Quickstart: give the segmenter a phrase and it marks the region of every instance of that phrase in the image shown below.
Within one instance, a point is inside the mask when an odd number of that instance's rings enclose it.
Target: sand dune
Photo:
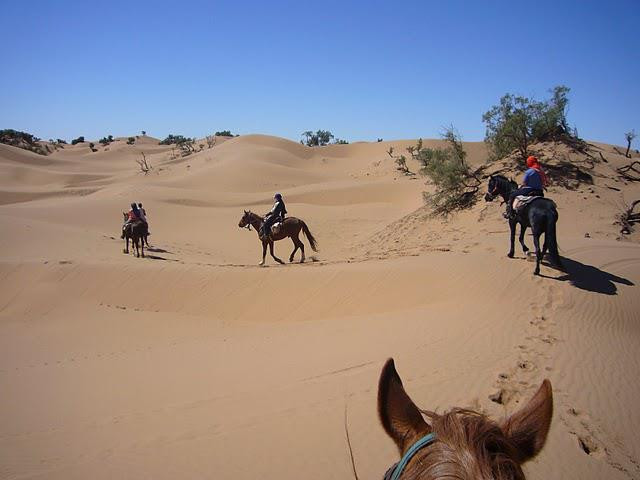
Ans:
[[[183,158],[148,136],[126,146],[126,137],[91,153],[87,143],[66,147],[46,157],[0,144],[0,408],[0,478],[84,479],[89,478],[300,478],[349,478],[351,474],[343,421],[347,405],[351,440],[360,478],[380,478],[398,456],[376,417],[376,383],[384,360],[393,356],[411,395],[423,408],[443,410],[455,405],[475,408],[499,418],[511,412],[547,377],[554,387],[555,413],[548,443],[540,455],[525,468],[529,478],[640,478],[640,416],[635,413],[640,390],[634,375],[638,371],[640,252],[638,233],[622,237],[614,220],[624,204],[640,197],[640,186],[620,178],[614,169],[629,162],[610,145],[594,144],[594,162],[557,145],[544,146],[547,165],[557,170],[575,164],[593,178],[547,192],[559,205],[558,235],[566,273],[544,264],[541,277],[532,276],[533,264],[518,248],[515,259],[507,259],[508,231],[499,203],[482,203],[447,219],[431,217],[422,200],[423,178],[400,175],[386,152],[392,145],[398,152],[415,143],[414,139],[311,148],[283,139],[258,134],[218,140],[215,146]],[[307,264],[257,266],[262,251],[255,232],[237,228],[243,210],[268,211],[274,191],[282,191],[290,214],[304,219],[320,244],[318,254],[307,247]],[[150,218],[152,247],[144,260],[123,254],[119,232],[122,214],[132,200],[143,202]],[[471,164],[479,167],[487,158],[483,143],[465,143]],[[276,253],[286,260],[293,246],[289,240],[276,244]],[[135,161],[144,152],[153,169],[142,175]],[[496,163],[488,170],[518,176],[509,163]],[[502,405],[488,398],[502,391]]]

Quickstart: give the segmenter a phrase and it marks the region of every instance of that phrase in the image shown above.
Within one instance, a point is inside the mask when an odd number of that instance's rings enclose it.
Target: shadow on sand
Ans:
[[[146,249],[151,252],[158,253],[166,253],[170,254],[173,253],[169,251],[164,249],[155,247],[151,247],[147,246]]]
[[[578,261],[563,257],[562,260],[564,268],[562,270],[564,275],[557,277],[542,275],[540,276],[560,281],[568,281],[577,288],[588,291],[608,295],[617,295],[617,287],[616,283],[628,286],[634,286],[634,283],[625,278],[617,276],[599,269],[593,266],[584,264]]]

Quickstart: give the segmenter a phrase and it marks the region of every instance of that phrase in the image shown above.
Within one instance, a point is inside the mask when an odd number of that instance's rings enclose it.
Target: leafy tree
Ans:
[[[75,139],[72,140],[71,144],[74,145],[78,144],[79,143],[84,143],[85,141],[85,140],[84,136],[80,136]]]
[[[624,134],[627,142],[627,149],[625,155],[626,157],[630,158],[630,154],[629,154],[631,147],[632,142],[636,137],[637,136],[634,129]]]
[[[460,137],[453,127],[448,127],[444,132],[442,136],[445,141],[445,148],[422,148],[421,143],[417,145],[413,153],[422,166],[420,173],[428,177],[435,188],[435,192],[431,194],[424,192],[425,201],[433,207],[435,213],[446,214],[458,209],[468,207],[474,203],[481,182],[476,172],[472,172],[466,161],[466,154]]]
[[[301,143],[306,145],[310,147],[317,146],[323,146],[329,144],[334,137],[334,136],[330,131],[326,130],[317,130],[315,133],[311,131],[306,131],[302,133],[302,138]]]
[[[345,140],[336,138],[334,143],[337,144],[349,144],[349,142]]]
[[[134,138],[136,137],[128,137],[127,143],[128,145],[132,145],[134,144],[136,139]]]
[[[146,131],[142,130],[141,133],[144,137],[146,135]]]
[[[230,137],[234,137],[234,134],[231,133],[230,130],[224,130],[222,131],[218,131],[214,133],[215,136]]]
[[[98,141],[100,143],[105,146],[109,144],[114,140],[112,135],[108,135],[108,137],[104,137]]]
[[[42,155],[46,155],[49,153],[49,149],[45,149],[40,143],[39,145],[40,138],[28,133],[11,129],[0,130],[0,143],[6,144],[34,152]]]
[[[531,144],[537,141],[542,141],[562,139],[571,139],[576,140],[570,133],[566,118],[569,88],[561,85],[551,90],[551,98],[545,101],[538,101],[526,97],[507,94],[502,97],[499,103],[483,114],[482,119],[486,126],[485,142],[489,145],[491,153],[494,158],[501,158],[516,150],[525,159],[528,155],[528,150]]]
[[[161,145],[166,145],[179,144],[186,141],[190,139],[181,135],[174,135],[170,134],[163,140],[158,143]]]

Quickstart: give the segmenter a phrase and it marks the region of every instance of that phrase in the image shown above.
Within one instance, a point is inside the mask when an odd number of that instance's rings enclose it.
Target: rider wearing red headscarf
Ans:
[[[513,202],[516,196],[520,195],[527,196],[537,196],[544,197],[544,192],[543,191],[549,182],[538,160],[535,156],[529,156],[526,161],[527,169],[524,175],[522,185],[511,193],[507,205],[507,217],[511,217],[514,215],[513,208]]]

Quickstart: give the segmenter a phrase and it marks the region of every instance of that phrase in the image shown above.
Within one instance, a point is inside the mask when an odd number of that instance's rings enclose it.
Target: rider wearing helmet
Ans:
[[[507,204],[506,218],[515,218],[515,213],[513,210],[513,203],[517,195],[530,196],[545,196],[543,191],[548,185],[548,180],[538,160],[535,156],[529,156],[526,161],[526,164],[528,168],[525,172],[523,179],[523,184],[517,189],[511,192]]]
[[[281,194],[277,192],[274,196],[274,204],[271,210],[265,216],[261,234],[261,236],[270,236],[271,230],[272,225],[278,221],[284,221],[287,211]]]

